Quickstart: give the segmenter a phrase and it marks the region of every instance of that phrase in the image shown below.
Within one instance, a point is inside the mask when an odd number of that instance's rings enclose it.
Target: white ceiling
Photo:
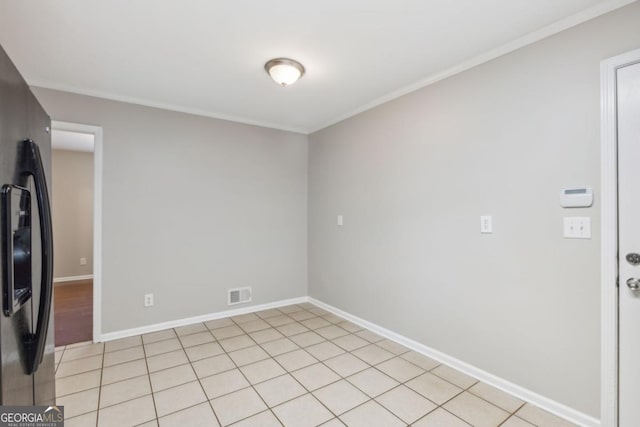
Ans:
[[[323,0],[314,2],[302,0],[38,0],[0,1],[0,43],[9,54],[30,84],[302,132],[313,131],[446,76],[633,1],[624,0]],[[269,79],[262,66],[268,59],[281,56],[294,58],[304,64],[307,73],[297,84],[286,88],[279,87]]]
[[[52,149],[73,151],[90,152],[94,152],[94,135],[82,133],[60,130],[52,129]]]

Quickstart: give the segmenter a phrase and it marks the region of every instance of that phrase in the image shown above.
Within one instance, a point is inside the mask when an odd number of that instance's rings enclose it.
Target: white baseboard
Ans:
[[[91,275],[71,276],[55,278],[53,280],[54,283],[61,283],[77,281],[84,280],[93,279],[93,274],[89,274]]]
[[[309,301],[309,297],[301,297],[245,307],[208,314],[186,318],[134,328],[119,331],[104,333],[100,336],[100,342],[109,341],[122,338],[173,328],[229,317],[290,305],[303,303]]]
[[[418,342],[351,314],[309,296],[308,301],[336,315],[344,318],[360,326],[368,329],[388,339],[403,345],[415,351],[456,369],[479,380],[569,421],[584,427],[598,427],[602,424],[595,418],[508,381],[439,351],[431,348]]]

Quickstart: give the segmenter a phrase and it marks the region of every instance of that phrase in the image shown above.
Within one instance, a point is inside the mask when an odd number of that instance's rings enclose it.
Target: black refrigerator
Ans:
[[[0,277],[2,288],[2,312],[0,316],[0,405],[55,405],[55,371],[52,309],[53,305],[53,250],[48,183],[51,177],[51,152],[50,119],[2,47],[0,47]]]

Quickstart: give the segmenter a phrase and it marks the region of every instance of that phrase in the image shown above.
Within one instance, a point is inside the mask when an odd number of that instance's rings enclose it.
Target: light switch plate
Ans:
[[[481,216],[480,219],[480,232],[483,233],[492,233],[492,216]]]
[[[564,230],[563,234],[565,238],[578,239],[591,239],[591,224],[590,217],[564,217]]]

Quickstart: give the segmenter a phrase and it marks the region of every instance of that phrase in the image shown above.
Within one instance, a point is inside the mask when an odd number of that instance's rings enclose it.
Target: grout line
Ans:
[[[155,421],[158,422],[159,418],[154,394],[153,389],[150,378],[150,373],[147,359],[146,354],[145,346],[143,344],[142,346],[142,350],[144,355],[144,359],[147,373],[146,373],[148,384],[149,382],[149,388],[151,392],[151,396],[154,408],[155,415]],[[147,420],[149,421],[145,421],[145,423],[150,421],[154,421],[152,420]]]

